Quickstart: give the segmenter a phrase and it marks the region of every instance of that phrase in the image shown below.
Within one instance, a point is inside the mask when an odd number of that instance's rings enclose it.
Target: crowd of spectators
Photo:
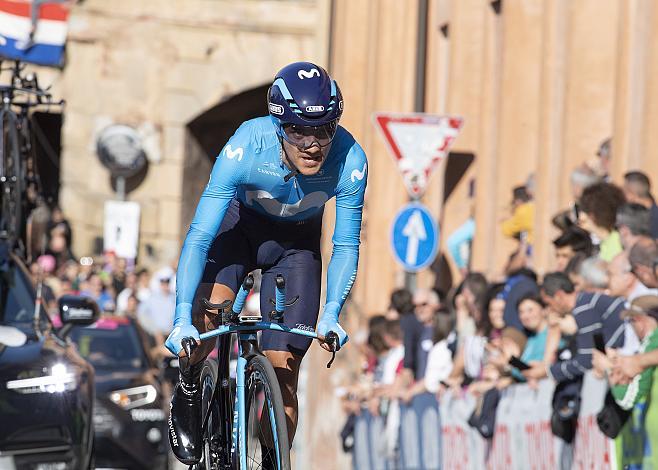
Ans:
[[[55,327],[61,326],[58,309],[57,300],[60,296],[67,294],[89,296],[95,300],[103,314],[126,316],[134,318],[152,338],[154,357],[163,357],[168,354],[162,345],[173,326],[173,313],[175,309],[175,264],[162,266],[153,271],[145,267],[135,266],[111,251],[106,251],[101,255],[76,258],[71,249],[72,234],[70,225],[59,208],[55,206],[50,213],[44,226],[42,254],[34,257],[28,266],[35,282],[41,281],[42,304]]]
[[[607,379],[610,387],[606,407],[625,419],[636,405],[647,401],[651,393],[658,395],[658,374],[654,373],[658,358],[658,208],[651,193],[651,180],[642,171],[629,171],[621,181],[612,181],[607,172],[610,156],[608,140],[601,147],[597,157],[576,168],[571,175],[573,201],[569,207],[551,219],[558,233],[553,242],[554,252],[553,267],[540,276],[532,270],[535,213],[532,178],[523,186],[514,188],[511,214],[500,224],[503,234],[516,240],[517,245],[504,268],[504,275],[497,278],[464,269],[463,252],[455,263],[463,274],[461,282],[446,293],[431,289],[398,289],[391,294],[389,311],[369,319],[367,339],[360,344],[364,358],[360,379],[345,388],[344,409],[351,418],[365,410],[386,417],[386,426],[396,426],[394,408],[423,392],[435,393],[439,401],[446,391],[468,392],[485,401],[513,384],[525,383],[534,389],[543,378],[554,381],[552,433],[570,443],[574,438],[581,400],[580,392],[584,374],[592,369],[597,377]],[[653,449],[658,449],[658,416],[645,416],[642,420]],[[620,434],[619,426],[602,416],[598,425],[610,438]],[[477,428],[480,418],[475,411],[469,423]],[[491,437],[494,428],[479,430],[484,437]]]

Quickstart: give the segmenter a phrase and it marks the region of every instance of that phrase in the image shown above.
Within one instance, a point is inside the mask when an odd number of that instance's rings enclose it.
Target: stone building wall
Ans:
[[[183,179],[187,156],[186,124],[211,106],[237,93],[270,82],[273,73],[288,62],[305,59],[326,63],[328,43],[329,12],[327,0],[276,1],[172,0],[88,0],[72,8],[66,66],[60,75],[53,77],[54,91],[67,100],[64,116],[60,201],[73,225],[75,253],[83,254],[92,252],[94,238],[102,235],[104,201],[115,197],[109,173],[98,161],[95,152],[96,134],[110,123],[126,124],[138,129],[144,139],[149,165],[145,179],[127,198],[141,204],[140,262],[165,261],[177,255],[186,227],[182,227],[181,206],[184,192],[190,189]],[[147,243],[153,248],[155,260],[144,255]],[[202,161],[198,169],[207,175],[210,165]],[[194,192],[199,183],[191,178]],[[198,162],[196,154],[188,160]]]
[[[525,182],[529,174],[535,172],[537,208],[534,266],[540,274],[554,268],[552,240],[558,232],[550,223],[552,215],[569,204],[571,197],[569,174],[577,165],[594,157],[601,141],[612,136],[612,179],[619,184],[625,170],[643,169],[658,186],[658,132],[658,79],[658,3],[645,0],[428,0],[425,112],[464,116],[464,125],[451,150],[475,157],[452,193],[444,202],[444,176],[449,168],[442,163],[432,177],[423,200],[440,222],[442,252],[446,238],[474,213],[477,227],[473,250],[473,268],[500,279],[503,265],[517,243],[501,234],[500,221],[509,215],[512,188]],[[372,112],[414,110],[419,2],[336,0],[332,49],[332,71],[346,98],[342,124],[349,128],[369,156],[369,176],[362,254],[353,298],[369,312],[382,312],[388,304],[386,293],[402,283],[401,269],[395,261],[390,247],[389,232],[394,216],[408,198],[391,156],[372,123]],[[435,272],[427,270],[419,275],[419,285],[430,286],[438,279]],[[469,197],[471,180],[475,181],[475,198]],[[453,265],[453,281],[460,278]]]

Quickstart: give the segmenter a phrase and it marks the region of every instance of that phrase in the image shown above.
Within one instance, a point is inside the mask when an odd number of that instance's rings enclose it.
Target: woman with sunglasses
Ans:
[[[323,336],[332,331],[339,336],[340,347],[347,342],[347,335],[338,322],[339,313],[356,277],[363,203],[367,177],[367,159],[361,147],[347,131],[338,125],[343,109],[343,99],[338,85],[321,66],[307,62],[289,64],[278,72],[268,93],[269,115],[244,122],[219,154],[187,235],[178,264],[176,311],[173,330],[165,344],[172,353],[183,356],[181,338],[192,337],[199,341],[199,333],[214,328],[214,317],[201,307],[199,299],[206,298],[216,304],[233,299],[245,276],[254,269],[262,269],[261,312],[271,311],[270,299],[275,297],[275,275],[283,274],[290,299],[299,295],[299,300],[286,308],[284,320],[286,326],[314,330]],[[213,342],[200,344],[191,358],[181,357],[180,378],[172,399],[169,435],[174,453],[181,462],[189,465],[197,463],[201,456],[200,397],[198,379],[203,361],[213,347]],[[297,335],[266,332],[262,333],[261,346],[277,373],[287,414],[290,443],[293,439],[297,422],[297,380],[300,364],[312,340]],[[321,261],[320,242],[324,204],[335,196],[336,216],[332,240],[334,247],[328,268],[326,301],[321,320],[317,323],[320,304]]]

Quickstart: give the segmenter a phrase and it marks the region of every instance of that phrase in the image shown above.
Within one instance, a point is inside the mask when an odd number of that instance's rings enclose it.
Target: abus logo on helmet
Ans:
[[[298,71],[298,75],[299,79],[309,78],[313,78],[315,76],[320,77],[320,72],[315,68],[313,68],[308,71],[302,69]]]
[[[285,112],[283,106],[276,104],[270,102],[269,104],[268,102],[270,112],[277,115],[281,115]]]
[[[306,112],[320,112],[324,111],[324,106],[319,105],[317,106],[308,106],[305,108]]]

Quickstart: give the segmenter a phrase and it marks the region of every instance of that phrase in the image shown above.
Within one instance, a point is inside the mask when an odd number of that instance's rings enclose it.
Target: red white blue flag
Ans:
[[[64,58],[64,49],[67,33],[67,21],[69,13],[70,0],[0,0],[0,57],[7,59],[17,59],[27,62],[50,66],[63,66]]]

